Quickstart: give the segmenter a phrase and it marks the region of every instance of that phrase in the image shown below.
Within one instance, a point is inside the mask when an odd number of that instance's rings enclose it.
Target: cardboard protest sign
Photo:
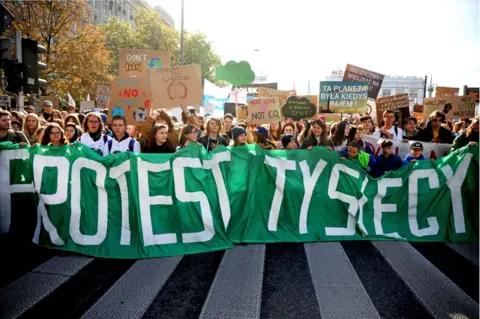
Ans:
[[[108,107],[108,103],[110,100],[111,93],[112,89],[111,85],[104,85],[98,84],[96,90],[96,103],[98,108],[102,108],[103,109]]]
[[[459,88],[443,87],[437,86],[436,88],[435,95],[436,99],[437,97],[452,96],[458,96],[459,94]]]
[[[343,79],[344,82],[368,82],[368,98],[376,99],[377,97],[384,78],[384,75],[371,71],[348,64],[347,64]]]
[[[479,87],[467,87],[467,90],[466,95],[471,96],[473,97],[475,102],[478,103],[479,101]]]
[[[420,114],[420,112],[413,112],[412,115],[414,117],[417,119],[417,123],[421,123],[419,122],[423,121],[423,110]]]
[[[80,111],[89,110],[93,110],[95,108],[95,104],[94,101],[81,101],[80,104]]]
[[[120,115],[125,117],[128,125],[137,125],[140,123],[145,121],[152,113],[153,108],[152,97],[150,82],[148,78],[126,77],[116,77],[112,86],[111,100],[111,107],[108,113],[108,123],[111,123],[111,118],[116,115]]]
[[[120,54],[119,63],[119,69],[118,76],[131,76],[147,78],[148,76],[149,70],[165,67],[170,65],[170,56],[168,52],[163,51],[128,49],[120,49],[119,56]]]
[[[377,98],[376,103],[376,110],[377,120],[380,126],[383,119],[383,112],[387,110],[396,110],[402,108],[409,108],[409,98],[407,92],[402,94],[398,94],[393,96],[389,96]]]
[[[423,105],[415,104],[413,108],[413,111],[418,113],[422,113],[423,115],[423,111],[424,107]]]
[[[262,124],[281,121],[281,114],[279,102],[278,98],[274,97],[264,97],[262,98],[254,99],[249,101],[248,106],[248,120],[247,120],[249,124]],[[238,115],[238,109],[237,112]]]
[[[59,109],[59,100],[57,96],[41,96],[40,99],[40,107],[42,107],[45,101],[48,100],[52,102],[54,110],[55,109]]]
[[[229,102],[225,102],[224,105],[224,114],[232,114],[235,118],[236,116],[236,106],[242,106],[242,104],[238,104]]]
[[[296,121],[300,121],[302,119],[314,117],[317,111],[316,105],[312,103],[305,97],[290,96],[285,103],[282,108],[282,115],[286,118],[291,118]]]
[[[6,95],[1,95],[0,98],[0,108],[9,109],[11,105],[11,101],[10,96]]]
[[[254,99],[254,98],[258,97],[258,88],[261,87],[273,89],[277,89],[279,83],[273,82],[275,83],[261,83],[237,86],[232,87],[229,97],[229,102],[242,104],[246,104],[248,100]]]
[[[424,99],[424,109],[423,113],[425,120],[429,117],[431,113],[437,110],[441,111],[446,114],[446,119],[459,118],[473,118],[475,115],[475,102],[473,96],[443,96],[445,97],[433,98],[428,98]]]
[[[248,106],[244,105],[239,105],[235,107],[236,111],[236,116],[237,122],[241,120],[247,120],[247,114]]]
[[[364,82],[349,82],[327,81],[322,81],[320,84],[320,90],[319,113],[366,113],[367,108],[368,88],[368,83]]]
[[[200,65],[181,65],[179,66],[166,67],[153,70],[149,73],[149,77],[151,85],[153,97],[153,101],[157,108],[162,108],[169,109],[183,105],[203,105],[203,95],[202,78]]]
[[[286,104],[287,99],[291,96],[292,91],[286,90],[279,90],[262,87],[259,87],[257,91],[258,91],[258,97],[277,97],[279,100],[280,105],[282,105]]]

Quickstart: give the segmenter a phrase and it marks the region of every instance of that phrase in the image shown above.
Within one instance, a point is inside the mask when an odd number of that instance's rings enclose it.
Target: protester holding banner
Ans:
[[[11,116],[10,112],[6,111],[7,110],[0,109],[0,142],[8,142],[17,143],[23,146],[29,144],[29,140],[27,139],[22,131],[16,131],[11,130]]]
[[[307,137],[304,141],[301,147],[303,149],[312,150],[316,146],[328,146],[330,150],[334,149],[331,147],[332,143],[328,137],[326,126],[324,121],[318,119],[313,122],[309,131]]]
[[[478,115],[471,123],[465,131],[455,138],[455,139],[452,146],[451,151],[454,151],[467,145],[467,144],[474,145],[480,141],[479,136],[479,126],[480,118]]]
[[[176,149],[176,151],[183,149],[189,145],[193,143],[194,144],[203,145],[197,142],[197,137],[199,133],[199,129],[194,125],[190,124],[186,124],[188,125],[183,126],[182,131],[181,129],[179,140],[179,144]]]
[[[390,171],[394,171],[402,167],[403,163],[401,158],[397,155],[393,153],[393,142],[389,140],[384,140],[381,144],[382,154],[378,155],[376,159],[377,169],[379,175],[382,175],[386,172]]]
[[[169,135],[169,128],[164,124],[155,124],[152,130],[152,134],[149,140],[149,144],[146,153],[174,153],[175,151],[173,141],[170,140]],[[176,144],[178,143],[176,140]]]
[[[226,139],[220,135],[222,128],[222,123],[220,119],[211,117],[213,118],[208,119],[206,123],[206,129],[203,136],[198,139],[198,142],[202,144],[206,149],[209,152],[215,149],[218,145],[228,146]]]
[[[360,150],[360,145],[353,141],[348,143],[348,147],[340,153],[340,159],[343,161],[347,159],[354,163],[363,169],[368,173],[374,177],[378,176],[377,171],[375,158],[371,155],[367,153]]]
[[[37,137],[37,133],[41,126],[40,123],[38,116],[34,113],[29,113],[25,118],[24,124],[22,130],[26,137],[29,141],[31,146],[38,142]]]
[[[353,141],[359,144],[360,148],[360,150],[367,153],[371,155],[373,155],[373,151],[369,144],[364,141],[362,137],[363,133],[363,126],[360,125],[356,127],[353,127],[350,129],[348,141]]]
[[[48,123],[46,127],[41,141],[41,145],[46,146],[52,146],[59,147],[64,146],[67,142],[63,130],[59,124],[52,122],[54,123]]]
[[[79,141],[85,145],[99,154],[103,156],[103,150],[106,143],[112,138],[104,133],[104,124],[100,115],[94,112],[90,112],[86,117],[83,124],[83,128],[85,133],[80,136]]]
[[[439,143],[446,143],[451,144],[453,141],[453,137],[452,132],[442,127],[441,124],[445,121],[446,117],[444,113],[438,110],[431,113],[429,117],[429,121],[426,128],[419,132],[415,140],[426,142]]]
[[[229,145],[230,147],[234,147],[246,145],[247,141],[247,133],[245,129],[243,127],[237,126],[232,129],[232,140],[231,140]]]
[[[73,143],[77,141],[79,137],[83,134],[83,132],[80,127],[80,126],[73,124],[75,123],[70,122],[65,125],[65,136],[68,142],[69,143]]]
[[[126,133],[127,127],[127,123],[125,117],[117,115],[112,118],[111,125],[113,133],[113,138],[108,141],[105,145],[103,151],[103,155],[106,156],[110,154],[114,154],[122,152],[127,152],[140,153],[140,144],[136,140],[132,138]]]
[[[416,142],[411,145],[410,150],[410,154],[406,155],[405,159],[403,161],[403,165],[407,165],[411,162],[415,162],[421,160],[425,160],[425,159],[422,153],[423,153],[423,146],[420,142]]]
[[[175,131],[174,125],[170,115],[168,114],[167,110],[163,109],[159,109],[161,110],[156,110],[156,114],[154,115],[154,119],[156,124],[161,124],[165,125],[168,129],[168,140],[170,141],[172,148],[173,146],[174,151],[178,145],[178,137]]]
[[[378,138],[385,138],[395,140],[403,140],[403,133],[402,129],[398,127],[393,125],[395,120],[395,115],[394,111],[390,110],[386,110],[383,114],[384,122],[385,123],[383,127],[376,129],[374,134],[372,135]]]
[[[253,132],[252,130],[254,141],[254,143],[258,145],[263,149],[268,150],[274,150],[278,147],[276,147],[276,143],[269,140],[268,135],[269,137],[268,130],[262,127],[257,127]]]
[[[336,125],[334,130],[336,130],[334,134],[331,138],[333,149],[337,152],[343,151],[346,147],[348,142],[348,138],[350,131],[350,125],[344,121],[342,121]]]

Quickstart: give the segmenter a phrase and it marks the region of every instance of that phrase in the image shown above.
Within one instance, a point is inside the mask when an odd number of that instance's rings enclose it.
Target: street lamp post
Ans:
[[[182,0],[181,3],[181,28],[180,47],[180,64],[183,65],[184,63],[184,0]]]

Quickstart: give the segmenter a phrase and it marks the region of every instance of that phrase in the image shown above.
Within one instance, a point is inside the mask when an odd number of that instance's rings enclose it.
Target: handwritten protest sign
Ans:
[[[311,118],[316,114],[317,110],[316,106],[312,103],[305,97],[300,97],[292,96],[287,99],[286,103],[282,106],[282,115],[286,118],[291,118],[296,121],[307,118]]]
[[[402,94],[398,94],[393,96],[388,96],[377,98],[376,103],[376,112],[377,120],[380,126],[383,119],[383,112],[387,110],[392,110],[394,111],[398,109],[405,108],[409,108],[409,98],[407,92]]]
[[[94,101],[81,101],[80,104],[80,111],[91,110],[93,110],[94,107],[95,109],[95,105]]]
[[[322,81],[320,84],[320,90],[319,113],[365,113],[367,109],[368,87],[368,83],[364,82],[349,82],[327,81]]]
[[[345,70],[343,80],[345,82],[357,82],[359,81],[364,82],[368,82],[368,97],[373,99],[377,99],[378,94],[384,78],[384,75],[371,71],[348,64]]]
[[[278,97],[264,97],[266,98],[261,98],[250,100],[248,104],[248,124],[261,124],[281,121],[281,115],[279,101]],[[237,114],[238,116],[238,109]]]
[[[459,88],[445,87],[436,86],[435,96],[436,98],[440,97],[449,96],[458,96],[459,94]]]
[[[153,97],[153,101],[157,108],[164,108],[169,109],[183,105],[203,105],[203,94],[201,70],[199,65],[182,65],[155,69],[149,73],[149,77],[151,84]]]
[[[111,93],[112,89],[111,85],[106,85],[98,84],[96,88],[96,101],[97,107],[102,108],[106,108],[108,107],[108,103],[110,100]]]
[[[119,68],[118,76],[131,76],[147,78],[148,76],[149,70],[165,67],[170,65],[170,56],[168,52],[162,51],[147,50],[129,49],[120,49]]]
[[[240,120],[247,120],[247,107],[249,106],[243,105],[237,105],[235,108],[236,112],[236,116],[237,122]]]
[[[59,100],[57,96],[41,96],[40,99],[40,106],[41,108],[46,100],[47,102],[47,100],[52,102],[54,110],[55,109],[59,109]]]
[[[108,123],[111,123],[111,118],[116,115],[120,115],[125,117],[128,125],[137,125],[140,123],[145,121],[147,117],[151,115],[153,109],[151,88],[149,78],[125,77],[116,77],[112,86],[111,101],[111,108],[109,113],[108,111]]]
[[[9,109],[11,105],[11,101],[10,96],[6,95],[1,95],[0,98],[0,108]]]
[[[289,97],[291,96],[292,91],[284,90],[280,90],[263,87],[259,87],[257,91],[258,91],[258,97],[277,97],[279,100],[280,105],[284,105]]]
[[[437,110],[441,111],[446,114],[446,119],[458,118],[462,118],[466,117],[471,118],[475,116],[475,102],[474,97],[470,96],[443,96],[445,97],[433,98],[428,98],[424,99],[424,111],[423,113],[425,118],[429,117],[431,113]]]

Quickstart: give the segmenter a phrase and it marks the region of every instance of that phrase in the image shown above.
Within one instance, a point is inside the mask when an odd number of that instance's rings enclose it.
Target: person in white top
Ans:
[[[130,137],[128,133],[126,133],[127,129],[127,124],[126,120],[123,116],[117,115],[112,118],[111,124],[114,136],[113,139],[111,139],[104,145],[103,154],[105,156],[122,152],[127,152],[140,153],[140,144],[134,139]]]
[[[84,129],[85,133],[81,135],[78,141],[90,148],[99,154],[103,156],[103,151],[105,144],[112,138],[107,135],[103,134],[104,126],[103,122],[99,114],[94,112],[89,112],[84,121]]]
[[[403,130],[393,125],[395,118],[394,111],[390,110],[386,110],[383,114],[384,121],[385,125],[381,128],[377,128],[373,134],[374,137],[381,138],[385,138],[391,140],[397,140],[402,141],[403,139]]]

